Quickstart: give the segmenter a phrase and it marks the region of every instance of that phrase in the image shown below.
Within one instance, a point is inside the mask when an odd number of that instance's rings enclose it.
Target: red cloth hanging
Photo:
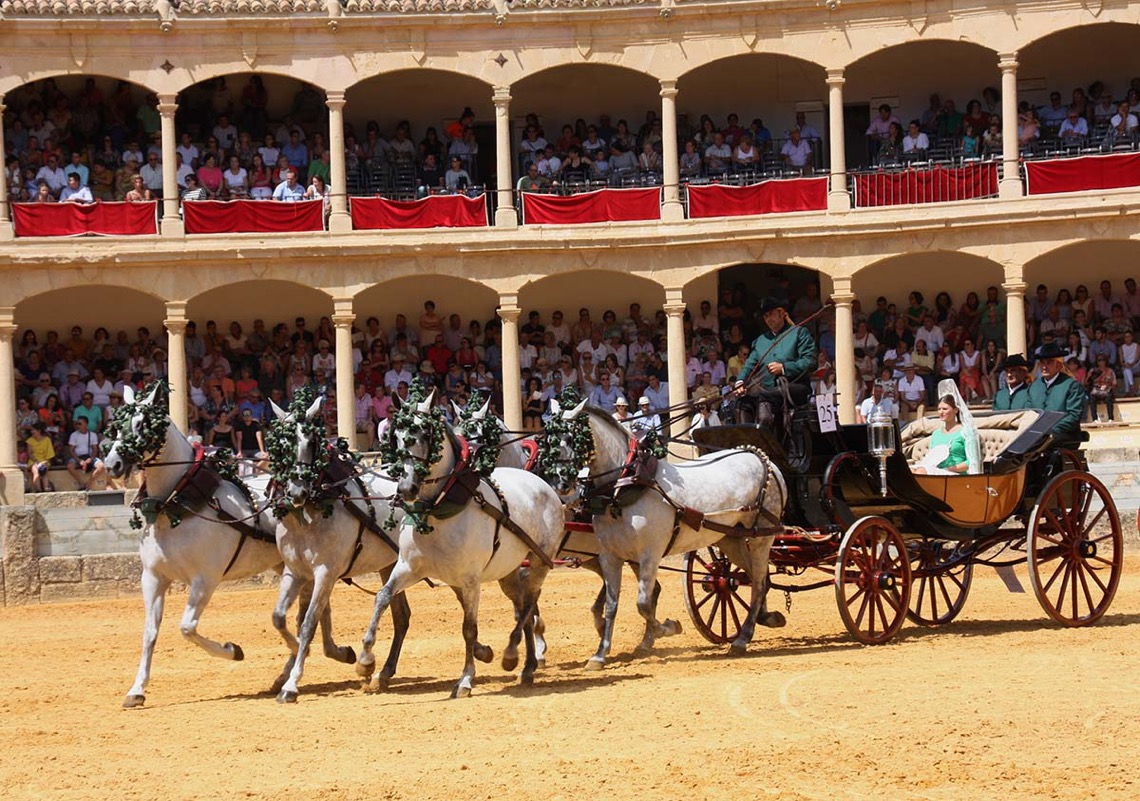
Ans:
[[[1090,191],[1140,186],[1140,154],[1126,153],[1111,155],[1095,155],[1083,157],[1026,162],[1027,193],[1031,195],[1067,192]]]
[[[382,198],[351,198],[351,215],[354,229],[416,229],[446,227],[487,227],[487,207],[485,194],[472,199],[464,195],[435,195],[414,201],[395,201]]]
[[[187,234],[249,233],[291,233],[323,230],[323,200],[316,200],[292,202],[275,201],[236,200],[232,201],[185,201],[182,206]]]
[[[605,189],[566,196],[546,195],[531,193],[523,193],[523,220],[525,224],[573,224],[623,221],[660,220],[661,189],[657,187],[627,189]]]
[[[16,203],[12,205],[16,237],[103,235],[153,235],[157,233],[157,201],[129,202],[106,202],[98,201],[92,204],[66,203]]]
[[[827,210],[828,177],[817,177],[782,180],[772,180],[749,186],[731,186],[712,184],[688,185],[689,217],[693,219],[700,218]]]

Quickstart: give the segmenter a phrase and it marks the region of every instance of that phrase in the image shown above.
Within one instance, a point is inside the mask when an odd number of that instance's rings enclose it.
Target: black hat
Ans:
[[[1037,354],[1039,359],[1063,359],[1067,353],[1055,342],[1045,344],[1040,347]]]
[[[787,301],[774,297],[768,297],[762,301],[760,310],[761,314],[766,314],[771,311],[778,308],[788,309]]]
[[[1024,357],[1020,354],[1012,354],[1005,359],[1004,364],[1004,368],[1007,369],[1019,367],[1028,369],[1030,365]]]

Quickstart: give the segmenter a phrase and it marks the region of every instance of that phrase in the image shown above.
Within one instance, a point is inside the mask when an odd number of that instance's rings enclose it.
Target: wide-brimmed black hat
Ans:
[[[1066,356],[1066,352],[1057,343],[1046,343],[1040,347],[1037,354],[1039,359],[1062,359]]]
[[[774,297],[768,297],[763,300],[760,309],[761,314],[766,314],[771,311],[780,308],[787,310],[788,309],[788,305],[787,301]]]
[[[1019,367],[1028,369],[1030,366],[1029,362],[1020,354],[1012,354],[1005,359],[1004,364],[1005,369],[1015,368]]]

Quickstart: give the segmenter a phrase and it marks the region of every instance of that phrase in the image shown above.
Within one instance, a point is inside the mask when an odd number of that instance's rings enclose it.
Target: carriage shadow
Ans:
[[[971,620],[955,621],[942,626],[920,626],[909,624],[900,633],[900,641],[923,638],[934,635],[955,635],[963,637],[996,636],[1012,633],[1025,633],[1044,630],[1057,631],[1064,631],[1072,628],[1048,619],[1035,618],[1020,620]],[[1108,613],[1088,629],[1115,628],[1140,625],[1140,614],[1132,613],[1113,614]]]

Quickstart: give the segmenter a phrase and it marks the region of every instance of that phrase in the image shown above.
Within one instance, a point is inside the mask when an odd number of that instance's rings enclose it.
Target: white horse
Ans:
[[[533,438],[520,436],[506,429],[502,420],[489,412],[490,398],[479,408],[467,412],[452,402],[455,423],[453,429],[457,435],[467,440],[473,454],[477,454],[478,450],[489,443],[484,441],[485,431],[493,430],[498,432],[499,449],[496,463],[497,467],[506,467],[526,470],[533,461],[533,447],[537,447]]]
[[[304,413],[286,412],[273,403],[278,433],[295,444],[293,464],[310,468],[318,462],[324,465],[315,485],[294,470],[280,488],[289,509],[275,524],[276,544],[286,564],[274,617],[275,623],[282,623],[297,594],[300,578],[313,589],[298,627],[297,648],[284,680],[278,687],[278,703],[295,703],[307,653],[318,623],[328,611],[331,594],[338,579],[379,572],[386,578],[397,557],[397,545],[382,527],[389,517],[402,518],[402,511],[394,511],[389,501],[396,495],[396,482],[374,471],[359,473],[349,460],[325,441],[319,415],[324,396],[318,396]],[[387,662],[373,684],[377,689],[386,688],[396,669],[402,645],[409,625],[410,608],[403,592],[393,600],[394,635]],[[317,506],[328,506],[328,516]]]
[[[523,684],[531,684],[537,665],[533,636],[533,611],[563,532],[563,506],[554,491],[536,475],[505,467],[493,470],[491,482],[470,473],[454,472],[459,463],[459,443],[432,405],[434,391],[424,401],[404,410],[406,421],[395,420],[390,434],[399,461],[393,464],[393,473],[399,473],[398,490],[408,510],[400,532],[400,555],[388,581],[377,595],[372,621],[364,637],[358,672],[368,676],[376,663],[372,651],[379,619],[395,595],[428,575],[450,584],[464,610],[462,630],[466,646],[464,669],[452,693],[453,699],[471,694],[478,648],[478,608],[482,582],[499,580],[508,596],[514,591],[523,559],[532,560],[516,608],[516,629],[503,657],[504,669],[512,670],[517,662],[517,647],[520,630],[526,645],[526,661],[520,678]],[[470,488],[471,498],[456,510],[443,508],[453,500],[451,490],[460,485]]]
[[[260,498],[251,499],[237,481],[221,480],[207,500],[186,490],[201,456],[168,418],[166,404],[157,402],[157,385],[139,402],[130,386],[124,388],[125,416],[104,459],[109,474],[118,479],[136,467],[145,469],[145,491],[154,519],[147,519],[139,551],[142,564],[141,585],[146,615],[142,654],[136,678],[122,705],[128,709],[143,706],[167,591],[175,580],[189,586],[189,595],[180,628],[184,637],[214,656],[238,662],[245,657],[240,646],[231,642],[219,643],[200,635],[198,628],[203,611],[221,582],[248,578],[271,569],[280,569],[281,558],[271,535],[272,524],[254,508]],[[331,659],[352,662],[352,648],[338,648],[331,638],[331,617],[322,619],[324,651]],[[214,504],[214,509],[204,505],[200,513],[186,513],[183,504],[196,505],[200,502]],[[175,527],[170,514],[183,519]],[[269,536],[257,536],[258,527]],[[283,631],[287,644],[291,637]]]
[[[782,476],[763,453],[749,448],[709,454],[677,466],[663,460],[640,467],[641,451],[632,447],[631,435],[602,410],[585,407],[585,401],[563,415],[567,423],[585,416],[594,445],[587,464],[590,483],[583,495],[609,507],[592,516],[606,592],[604,625],[598,649],[586,667],[600,670],[609,654],[620,593],[622,562],[636,562],[639,582],[638,607],[647,624],[638,652],[650,651],[657,637],[679,633],[680,625],[673,620],[657,621],[654,587],[662,558],[719,543],[735,564],[742,565],[752,580],[751,611],[731,649],[742,653],[752,638],[758,619],[768,626],[783,626],[783,616],[765,609],[769,552],[788,493]],[[569,459],[573,446],[569,429],[563,436],[562,451]],[[725,529],[741,527],[728,536]]]

